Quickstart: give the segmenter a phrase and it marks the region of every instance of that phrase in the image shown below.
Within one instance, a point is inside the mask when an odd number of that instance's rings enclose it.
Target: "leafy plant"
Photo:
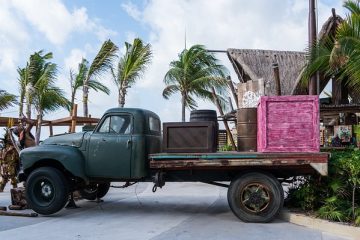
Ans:
[[[331,157],[329,160],[329,173],[328,177],[319,177],[311,176],[294,179],[290,186],[288,193],[287,202],[289,206],[298,207],[306,211],[314,211],[317,216],[321,218],[334,221],[349,222],[360,226],[360,211],[359,204],[360,194],[358,190],[360,185],[360,149],[346,149],[348,150],[332,152]]]

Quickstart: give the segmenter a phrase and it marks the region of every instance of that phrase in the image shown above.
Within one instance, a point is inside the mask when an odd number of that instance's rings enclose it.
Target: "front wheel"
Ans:
[[[274,219],[280,211],[283,205],[284,195],[282,187],[278,180],[273,176],[258,172],[251,172],[243,175],[232,181],[228,190],[228,202],[231,209],[236,216],[241,220],[245,222],[252,222],[263,223],[268,222]]]
[[[68,200],[69,194],[69,188],[68,183],[64,174],[57,169],[49,167],[42,167],[35,170],[31,173],[26,182],[26,196],[29,207],[39,214],[48,215],[53,214],[59,211],[64,207]]]

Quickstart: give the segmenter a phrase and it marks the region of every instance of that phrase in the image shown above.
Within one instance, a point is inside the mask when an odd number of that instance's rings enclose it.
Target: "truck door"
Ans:
[[[87,174],[92,177],[111,178],[130,178],[130,166],[132,154],[132,127],[133,123],[132,116],[128,114],[120,114],[118,115],[110,115],[103,118],[100,124],[93,133],[90,138],[89,145],[88,156],[86,164]]]

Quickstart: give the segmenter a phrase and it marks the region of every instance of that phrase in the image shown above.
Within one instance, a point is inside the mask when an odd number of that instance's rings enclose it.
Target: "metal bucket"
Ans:
[[[238,151],[249,151],[256,152],[257,150],[257,109],[255,108],[242,108],[237,110],[237,122],[238,144]]]

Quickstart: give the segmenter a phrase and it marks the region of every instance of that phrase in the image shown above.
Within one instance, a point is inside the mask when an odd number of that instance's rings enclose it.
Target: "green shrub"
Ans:
[[[360,153],[359,149],[346,149],[348,150],[332,152],[329,161],[329,175],[325,177],[316,176],[298,177],[294,179],[289,188],[287,202],[288,206],[298,207],[306,211],[312,211],[319,217],[325,219],[342,222],[349,222],[360,226],[360,194],[358,190],[360,185]]]

